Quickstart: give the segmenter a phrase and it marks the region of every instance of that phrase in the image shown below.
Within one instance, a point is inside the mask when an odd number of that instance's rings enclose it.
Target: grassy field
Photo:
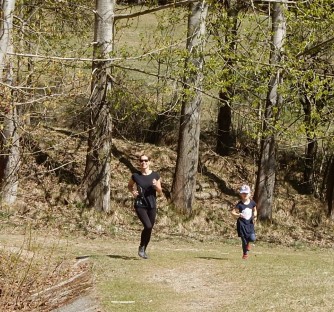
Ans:
[[[151,260],[139,260],[135,257],[136,243],[127,242],[114,244],[110,252],[110,257],[99,257],[95,258],[98,287],[103,304],[107,311],[243,311],[332,311],[332,295],[334,288],[334,273],[332,251],[316,250],[297,250],[259,245],[253,248],[252,256],[246,261],[241,259],[241,251],[238,241],[234,244],[171,241],[153,242],[150,252]]]
[[[329,249],[301,248],[295,249],[258,243],[252,249],[250,259],[241,260],[241,248],[238,240],[230,241],[202,242],[177,238],[153,239],[149,249],[150,260],[143,260],[137,257],[138,232],[131,237],[85,239],[81,237],[73,238],[40,238],[40,253],[48,253],[50,248],[54,249],[56,244],[58,256],[74,259],[76,257],[88,257],[92,263],[95,280],[94,292],[104,311],[213,311],[332,311],[332,302],[334,287],[334,270],[333,251]],[[9,246],[20,245],[25,237],[18,235],[0,235],[1,243]]]

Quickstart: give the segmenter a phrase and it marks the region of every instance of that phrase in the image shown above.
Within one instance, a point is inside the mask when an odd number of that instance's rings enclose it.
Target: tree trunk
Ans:
[[[151,144],[155,145],[159,145],[163,140],[164,136],[167,133],[171,133],[175,131],[176,123],[176,119],[178,115],[179,114],[174,111],[172,111],[167,113],[163,112],[162,114],[158,114],[156,118],[151,124],[148,129],[145,138],[145,142]]]
[[[310,138],[312,137],[307,136],[307,143],[305,159],[304,177],[304,181],[306,193],[311,194],[313,194],[315,190],[314,179],[314,175],[315,163],[317,152],[317,148],[318,146],[316,137]]]
[[[20,58],[17,67],[17,76],[16,81],[17,85],[26,86],[31,89],[26,91],[24,94],[19,94],[18,101],[23,102],[25,101],[28,102],[32,99],[34,95],[33,84],[34,62],[32,57],[27,57],[27,65],[25,68],[23,61],[21,67]],[[27,54],[33,54],[33,45],[30,38],[29,33],[29,28],[34,26],[30,26],[26,23],[22,23],[20,31],[20,51],[26,51]],[[36,4],[34,0],[29,7],[24,1],[17,4],[17,11],[21,13],[18,18],[24,20],[30,20],[36,9]],[[26,104],[18,106],[18,115],[20,122],[27,126],[31,126],[31,104]]]
[[[314,179],[315,169],[315,164],[317,153],[318,143],[316,135],[316,129],[318,125],[317,118],[313,118],[315,109],[319,113],[323,106],[320,101],[318,101],[312,96],[308,96],[309,90],[308,85],[304,86],[304,93],[301,100],[305,116],[304,120],[307,143],[305,152],[305,156],[303,178],[304,188],[306,193],[310,194],[314,193],[315,189],[315,183]]]
[[[11,62],[8,61],[9,57],[7,53],[13,51],[12,32],[13,28],[13,12],[15,8],[15,0],[0,0],[0,67],[0,77],[1,81],[8,79],[12,79],[12,73]]]
[[[216,151],[219,155],[224,156],[229,156],[234,146],[234,141],[232,131],[232,112],[230,98],[231,100],[231,88],[228,88],[225,92],[221,91],[219,93],[219,100],[220,104],[217,123],[218,127],[217,132],[217,140]]]
[[[332,219],[334,219],[334,156],[332,156],[330,160],[329,171],[328,169],[327,178],[327,188],[326,186],[327,191],[327,195],[328,211],[328,217]]]
[[[19,136],[18,131],[18,123],[17,108],[13,99],[13,93],[10,88],[13,84],[13,65],[11,57],[9,54],[13,52],[13,38],[12,34],[13,28],[13,13],[15,6],[15,0],[1,0],[0,3],[1,16],[0,21],[0,80],[3,84],[0,91],[3,95],[1,105],[1,115],[2,129],[0,135],[0,174],[1,202],[4,204],[11,204],[15,202],[17,196],[18,180],[18,172],[20,165]]]
[[[235,142],[232,130],[232,113],[231,102],[234,95],[234,84],[227,79],[232,79],[234,62],[231,55],[235,54],[238,30],[238,17],[239,11],[246,7],[243,3],[227,1],[224,4],[227,11],[227,23],[225,39],[225,44],[228,50],[228,54],[226,62],[227,66],[227,72],[222,79],[227,80],[227,85],[225,89],[220,90],[219,95],[219,105],[220,103],[217,122],[217,135],[216,152],[222,156],[229,156],[234,147]]]
[[[270,220],[272,217],[272,210],[274,198],[274,192],[276,173],[276,154],[275,131],[275,123],[278,117],[279,110],[282,103],[282,99],[278,91],[278,89],[282,82],[282,74],[280,69],[275,68],[269,82],[264,117],[261,142],[260,155],[258,165],[258,171],[255,192],[255,199],[257,202],[259,214],[259,218],[263,220]],[[280,3],[273,3],[272,20],[272,48],[270,58],[270,65],[278,65],[282,60],[283,45],[286,34],[286,24],[284,14],[284,5]]]
[[[91,94],[89,103],[90,107],[90,113],[88,147],[85,172],[86,193],[89,206],[94,207],[98,210],[107,212],[110,211],[110,182],[111,170],[110,166],[112,154],[111,148],[112,130],[112,120],[110,111],[111,72],[112,65],[110,61],[93,61],[92,68],[92,73]],[[94,59],[109,59],[113,50],[114,28],[114,17],[115,0],[96,0],[95,26],[94,47]]]
[[[208,9],[208,5],[204,0],[189,4],[190,11],[188,21],[187,48],[189,55],[185,65],[185,69],[187,78],[184,79],[184,92],[181,112],[177,159],[172,188],[172,202],[178,209],[189,214],[192,210],[196,184],[196,177],[198,164],[200,125],[200,109],[202,98],[200,90],[202,86],[203,74],[203,51],[205,43],[206,25],[206,20]]]

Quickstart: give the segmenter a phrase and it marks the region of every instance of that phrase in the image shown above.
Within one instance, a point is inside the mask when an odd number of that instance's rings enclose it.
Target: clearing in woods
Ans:
[[[219,241],[201,242],[187,239],[168,237],[161,239],[154,237],[148,249],[150,260],[138,259],[137,250],[139,232],[130,237],[102,238],[89,239],[81,237],[53,238],[38,237],[40,252],[48,252],[48,249],[57,247],[57,254],[62,257],[71,258],[89,258],[93,265],[94,283],[93,296],[103,311],[173,312],[194,311],[302,311],[333,311],[334,278],[333,251],[329,249],[317,249],[304,247],[292,248],[268,245],[260,242],[253,246],[250,258],[242,261],[239,241]],[[18,235],[2,234],[0,238],[4,246],[19,246],[25,237]]]

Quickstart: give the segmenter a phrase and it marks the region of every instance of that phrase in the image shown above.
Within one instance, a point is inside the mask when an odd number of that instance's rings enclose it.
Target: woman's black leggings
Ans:
[[[152,208],[135,208],[137,215],[142,223],[144,227],[141,234],[141,239],[140,246],[144,246],[146,248],[150,240],[153,227],[155,222],[156,216],[156,208],[150,209]]]

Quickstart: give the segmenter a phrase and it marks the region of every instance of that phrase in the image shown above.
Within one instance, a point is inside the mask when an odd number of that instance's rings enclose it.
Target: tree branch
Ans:
[[[186,5],[194,2],[198,2],[200,0],[182,0],[182,1],[170,3],[170,4],[163,5],[137,12],[133,13],[126,14],[122,14],[114,15],[114,20],[127,19],[133,18],[152,13],[166,9],[170,8],[174,8]]]
[[[331,38],[314,46],[301,52],[297,54],[297,57],[313,54],[316,54],[321,51],[324,47],[325,49],[327,48],[333,44],[334,44],[334,37]]]
[[[295,4],[299,3],[297,1],[283,0],[254,0],[250,2],[259,3],[273,3],[290,4]],[[306,2],[305,0],[304,2]]]
[[[51,56],[34,54],[20,53],[10,52],[6,54],[10,55],[23,57],[36,58],[50,60],[62,61],[79,62],[111,62],[129,60],[136,60],[155,54],[170,48],[178,46],[182,43],[180,42],[175,42],[177,43],[153,50],[150,51],[141,55],[130,57],[119,57],[107,58],[103,59],[97,58],[65,57]]]

